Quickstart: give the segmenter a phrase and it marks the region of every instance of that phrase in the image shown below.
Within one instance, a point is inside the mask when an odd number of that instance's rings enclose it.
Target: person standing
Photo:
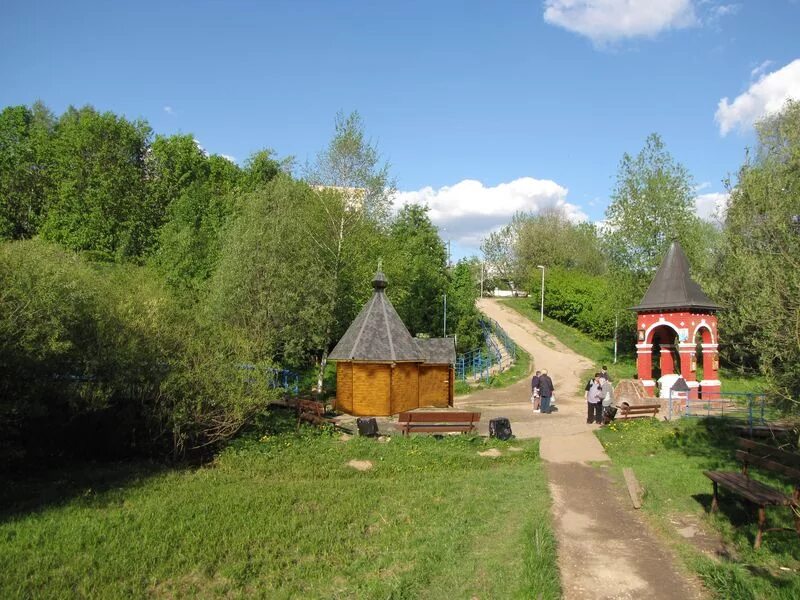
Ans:
[[[603,365],[602,368],[601,373],[601,377],[605,380],[609,382],[611,382],[612,381],[610,376],[608,372],[608,369],[606,365]]]
[[[602,386],[603,380],[599,372],[595,374],[594,379],[590,384],[587,384],[586,396],[587,406],[587,424],[597,423],[602,425],[602,402],[604,392]]]
[[[531,381],[531,401],[534,407],[534,412],[540,412],[540,401],[541,397],[539,388],[539,384],[541,372],[537,370]]]
[[[546,414],[550,413],[550,401],[555,388],[552,380],[548,374],[547,369],[543,369],[539,379],[539,388],[541,399],[541,413]]]

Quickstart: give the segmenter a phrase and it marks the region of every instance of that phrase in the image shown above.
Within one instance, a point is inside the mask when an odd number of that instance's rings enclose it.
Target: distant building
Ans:
[[[491,293],[492,296],[497,297],[528,297],[528,293],[524,291],[516,290],[502,290],[496,287]]]
[[[318,191],[322,191],[329,190],[339,192],[345,197],[347,208],[358,209],[362,208],[368,192],[366,188],[351,187],[343,186],[314,185],[313,188]]]

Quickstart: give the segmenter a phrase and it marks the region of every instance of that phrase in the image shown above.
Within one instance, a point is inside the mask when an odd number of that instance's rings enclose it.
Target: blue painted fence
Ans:
[[[269,387],[273,389],[283,389],[286,393],[290,393],[296,396],[299,394],[299,375],[295,372],[288,369],[264,368],[262,373],[269,378]],[[247,363],[239,365],[240,369],[253,373],[251,377],[245,380],[251,382],[256,381],[253,377],[260,372],[255,365]]]
[[[484,336],[484,345],[470,350],[457,356],[455,366],[456,378],[463,381],[471,378],[475,380],[483,379],[488,383],[491,370],[494,366],[499,366],[501,370],[509,366],[516,358],[516,344],[500,326],[496,321],[485,317],[479,322]],[[510,363],[503,365],[502,355],[499,347],[492,336],[504,347],[510,359]]]

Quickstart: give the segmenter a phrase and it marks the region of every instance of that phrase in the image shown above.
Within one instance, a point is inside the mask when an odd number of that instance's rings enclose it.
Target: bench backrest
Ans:
[[[781,475],[793,481],[796,486],[800,485],[800,454],[790,452],[745,438],[738,438],[737,445],[736,458],[743,463],[743,470],[746,474],[748,465],[752,465]]]
[[[481,412],[402,412],[398,418],[398,422],[436,423],[474,423],[480,420]]]
[[[660,409],[660,404],[630,405],[623,403],[619,408],[623,414],[632,413],[641,413],[645,412],[650,413],[658,412]]]
[[[315,415],[320,416],[324,415],[325,410],[322,404],[314,400],[298,399],[297,402],[297,409],[299,413],[310,413]]]

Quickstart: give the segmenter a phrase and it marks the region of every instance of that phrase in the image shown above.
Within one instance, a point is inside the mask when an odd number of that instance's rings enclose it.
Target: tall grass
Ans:
[[[260,435],[236,442],[209,465],[185,470],[151,469],[145,465],[79,469],[54,474],[46,486],[20,483],[5,493],[0,532],[0,552],[5,566],[0,571],[0,597],[66,598],[195,597],[344,598],[559,598],[560,592],[545,473],[539,461],[537,441],[513,442],[522,452],[508,452],[509,443],[469,436],[393,438],[387,442],[358,438],[343,442],[338,435],[303,428],[302,432]],[[362,473],[346,465],[352,459],[372,461],[373,468]],[[476,454],[492,446],[501,450],[500,458],[488,458]],[[60,488],[71,492],[41,496],[41,488]]]
[[[752,547],[757,527],[756,511],[734,495],[721,490],[720,512],[709,514],[712,486],[710,480],[703,475],[703,470],[740,470],[734,458],[736,434],[720,419],[684,419],[676,424],[647,419],[620,423],[598,430],[597,434],[613,461],[613,468],[621,480],[621,468],[631,467],[645,490],[643,509],[679,550],[688,568],[695,571],[717,598],[776,598],[789,600],[800,597],[800,540],[794,531],[778,531],[765,533],[762,547],[756,551]],[[722,553],[709,554],[677,534],[675,522],[699,523],[701,529],[720,539]],[[793,527],[793,513],[788,507],[772,507],[766,512],[771,527]],[[786,482],[774,479],[754,468],[752,475],[789,492],[791,488]]]

